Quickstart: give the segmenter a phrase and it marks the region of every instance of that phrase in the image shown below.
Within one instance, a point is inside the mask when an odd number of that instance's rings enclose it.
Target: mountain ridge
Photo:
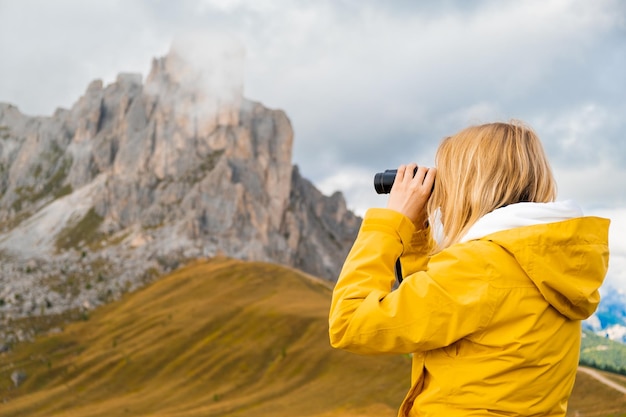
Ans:
[[[155,60],[144,84],[140,75],[122,73],[109,86],[94,80],[71,109],[58,109],[51,117],[31,117],[21,114],[15,106],[0,103],[0,318],[6,325],[0,332],[0,341],[29,337],[8,329],[12,320],[37,315],[57,315],[72,310],[87,310],[117,298],[192,259],[222,255],[240,259],[274,262],[294,267],[330,281],[336,277],[362,220],[348,209],[341,193],[325,196],[292,165],[293,128],[285,113],[244,98],[239,49],[231,45],[203,51],[212,58],[197,63],[186,44],[175,43],[167,55]]]

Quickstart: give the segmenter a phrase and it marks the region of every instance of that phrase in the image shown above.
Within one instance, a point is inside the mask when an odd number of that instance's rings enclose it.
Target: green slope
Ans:
[[[621,374],[626,376],[626,345],[611,340],[607,338],[600,337],[592,332],[584,330],[582,339],[580,363],[589,366],[599,369]]]

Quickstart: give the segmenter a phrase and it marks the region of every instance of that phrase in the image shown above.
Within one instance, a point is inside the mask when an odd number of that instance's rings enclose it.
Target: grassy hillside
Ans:
[[[607,338],[600,337],[592,332],[584,330],[581,347],[581,356],[580,360],[581,364],[593,367],[599,369],[621,374],[626,376],[626,345],[611,340]]]
[[[0,354],[0,416],[92,417],[131,416],[193,417],[230,416],[283,417],[393,417],[408,388],[411,361],[406,356],[364,357],[335,350],[328,345],[327,318],[331,289],[322,282],[281,266],[221,259],[194,263],[119,301],[98,309],[87,320],[69,325],[60,333],[39,337],[36,342],[18,345],[12,352]],[[626,396],[599,383],[586,374],[579,373],[568,415],[601,416],[626,415]],[[27,376],[16,389],[11,378],[19,370]]]
[[[410,361],[407,357],[363,357],[335,350],[328,345],[327,318],[331,290],[322,282],[277,265],[226,260],[214,260],[190,265],[121,300],[94,311],[89,320],[67,326],[62,333],[41,337],[33,344],[23,344],[0,356],[0,401],[7,400],[0,408],[0,416],[92,417],[129,416],[305,416],[393,416],[409,385]],[[28,376],[16,390],[10,376],[19,369]]]

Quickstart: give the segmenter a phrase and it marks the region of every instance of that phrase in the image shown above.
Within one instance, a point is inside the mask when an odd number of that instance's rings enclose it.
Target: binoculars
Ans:
[[[397,169],[388,169],[383,172],[376,173],[374,177],[374,185],[375,191],[379,194],[386,194],[390,193],[392,187],[397,173]],[[417,166],[414,170],[414,176],[417,172]],[[434,189],[434,183],[433,186]]]
[[[374,177],[374,185],[375,191],[379,194],[386,194],[390,193],[393,184],[397,173],[397,169],[388,169],[383,172],[376,173]]]

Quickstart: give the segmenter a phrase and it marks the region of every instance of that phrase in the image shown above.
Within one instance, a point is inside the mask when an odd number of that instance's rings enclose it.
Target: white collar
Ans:
[[[481,238],[485,236],[493,233],[518,227],[529,226],[557,222],[583,216],[582,209],[572,200],[558,202],[540,203],[525,202],[513,204],[499,208],[485,215],[476,222],[459,242],[465,242]]]

